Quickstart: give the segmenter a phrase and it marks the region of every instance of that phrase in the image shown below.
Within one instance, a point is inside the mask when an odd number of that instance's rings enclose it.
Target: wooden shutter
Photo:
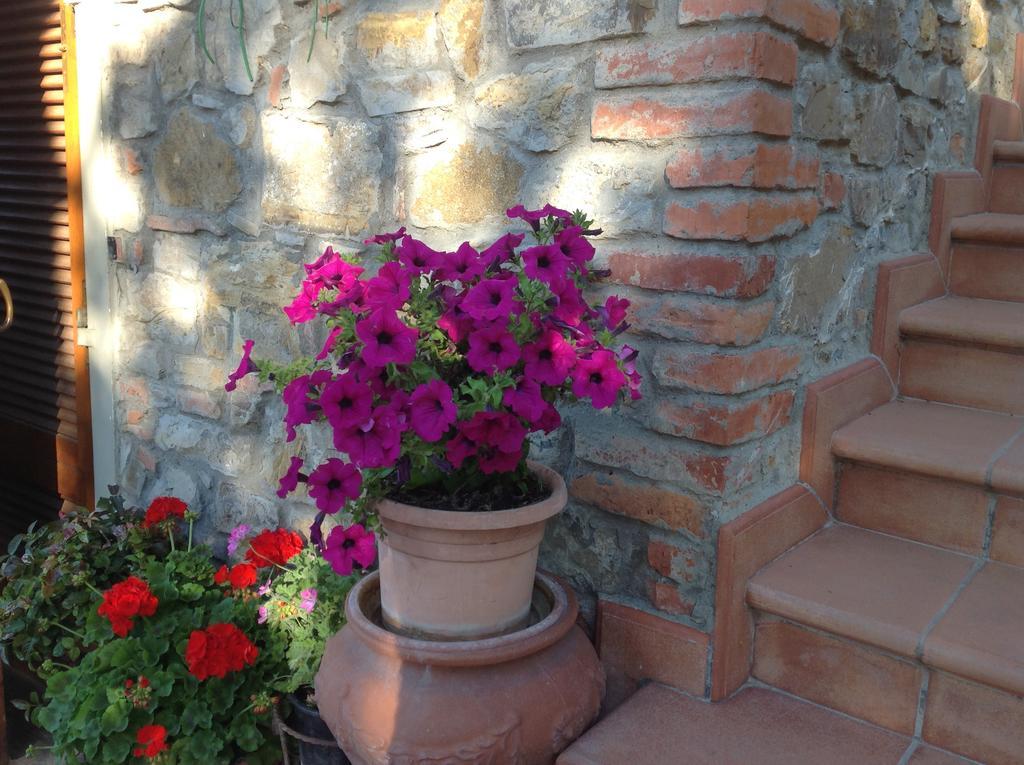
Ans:
[[[5,0],[6,18],[0,29],[0,253],[0,278],[7,280],[15,301],[15,323],[0,339],[0,494],[3,504],[0,537],[24,527],[33,518],[52,516],[64,501],[92,504],[91,449],[87,349],[76,346],[77,321],[85,304],[80,164],[75,93],[73,10],[57,0]]]

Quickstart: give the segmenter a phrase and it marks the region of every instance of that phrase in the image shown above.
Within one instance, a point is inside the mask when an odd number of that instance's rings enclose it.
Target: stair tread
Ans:
[[[1024,693],[1024,597],[1024,568],[989,561],[978,571],[976,558],[842,524],[825,529],[761,570],[748,584],[748,603],[758,609],[834,635],[874,646],[909,659],[919,659],[929,666],[1014,694]]]
[[[1024,141],[1010,141],[996,140],[993,145],[994,157],[996,162],[1024,162]]]
[[[1001,213],[980,213],[953,219],[951,233],[953,239],[960,240],[1024,246],[1024,215]]]
[[[897,400],[876,409],[837,430],[832,436],[832,453],[842,459],[884,466],[919,474],[978,485],[987,485],[991,467],[1024,428],[1024,418],[1017,416],[932,402]]]
[[[829,633],[878,647],[906,657],[914,657],[929,625],[956,592],[974,565],[974,559],[963,555],[839,523],[824,530],[759,571],[748,584],[748,602],[756,608]]]
[[[928,664],[981,683],[1017,694],[1024,693],[1024,602],[1024,569],[990,561],[969,583],[927,638],[924,647],[924,661]]]
[[[557,760],[557,765],[665,765],[670,762],[691,765],[843,765],[897,765],[911,744],[910,739],[770,690],[759,688],[746,688],[728,700],[714,704],[696,700],[664,686],[653,684],[644,687],[566,750]]]
[[[992,345],[1007,348],[1024,349],[1024,303],[1001,301],[955,296],[948,296],[911,307],[900,314],[900,329],[902,334],[965,343]]]

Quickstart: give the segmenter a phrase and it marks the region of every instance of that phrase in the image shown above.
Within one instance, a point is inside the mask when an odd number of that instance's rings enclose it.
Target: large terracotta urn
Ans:
[[[529,467],[552,492],[540,502],[513,509],[478,512],[443,511],[412,506],[388,500],[379,502],[377,508],[384,530],[380,543],[380,597],[384,624],[404,635],[460,640],[481,638],[503,634],[524,627],[529,614],[539,549],[547,520],[565,508],[567,497],[564,480],[553,470],[532,462]]]
[[[488,639],[453,641],[417,639],[392,633],[380,622],[380,578],[374,573],[354,587],[346,603],[347,626],[328,642],[315,685],[320,714],[354,765],[421,765],[429,762],[468,765],[548,765],[597,718],[604,689],[604,673],[592,645],[576,623],[578,609],[572,593],[550,577],[538,573],[532,592],[532,624],[513,633]]]

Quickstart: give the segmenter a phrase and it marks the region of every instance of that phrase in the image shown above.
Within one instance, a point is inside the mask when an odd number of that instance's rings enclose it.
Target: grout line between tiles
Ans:
[[[974,564],[956,589],[950,596],[945,603],[930,621],[923,631],[918,642],[916,650],[916,658],[923,663],[924,649],[925,643],[930,634],[950,609],[959,597],[987,562],[980,558],[975,560]]]
[[[984,559],[991,559],[991,549],[994,533],[995,520],[997,511],[998,495],[994,492],[989,492],[988,497],[988,502],[986,524],[981,554]]]
[[[912,739],[908,747],[896,765],[907,765],[914,754],[919,747],[919,743],[916,739]]]
[[[925,718],[928,692],[930,687],[931,671],[927,666],[922,665],[924,670],[924,675],[919,694],[919,703],[915,725],[915,731],[914,736],[918,739],[922,738],[923,734],[924,716]]]
[[[1023,427],[1000,448],[996,450],[986,467],[985,478],[985,487],[992,490],[992,479],[995,467],[999,460],[1003,458],[1017,442],[1024,433]]]

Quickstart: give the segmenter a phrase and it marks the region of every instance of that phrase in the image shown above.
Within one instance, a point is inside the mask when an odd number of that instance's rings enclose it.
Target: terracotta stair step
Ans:
[[[996,163],[992,169],[992,178],[988,208],[989,212],[1007,214],[1024,214],[1024,164]]]
[[[727,701],[713,704],[691,698],[664,686],[653,684],[644,687],[566,750],[557,760],[557,765],[783,765],[897,765],[915,744],[911,739],[764,688],[745,688]],[[917,765],[954,765],[967,762],[944,753],[925,749],[921,753],[948,758],[909,760]]]
[[[997,346],[1010,349],[1024,350],[1024,304],[1006,301],[999,301],[953,296],[949,296],[910,307],[901,313],[899,326],[902,334],[961,343]]]
[[[903,657],[914,658],[932,620],[939,614],[975,566],[971,557],[839,523],[824,530],[762,569],[748,584],[748,603],[754,608],[818,630],[880,648]]]
[[[1003,301],[1024,301],[1024,246],[982,241],[977,242],[955,241],[953,245],[949,278],[949,290],[956,295]]]
[[[1011,246],[1024,246],[1024,215],[993,213],[982,213],[953,219],[951,233],[953,240],[981,242]]]
[[[879,407],[836,431],[832,438],[832,453],[841,459],[947,480],[1024,493],[1024,475],[1013,475],[1017,465],[1024,466],[1024,453],[1014,449],[1024,429],[1024,418],[1011,415],[932,402],[900,400]]]
[[[1011,694],[1024,696],[1024,614],[1024,568],[991,562],[839,523],[824,530],[764,568],[748,584],[748,601],[752,607],[799,625],[863,645],[849,647],[847,654],[870,654],[868,647],[884,649],[874,663],[888,662],[898,667],[900,658],[919,661],[926,665]],[[788,691],[802,696],[798,687],[786,687]],[[789,628],[795,641],[802,633]],[[885,670],[893,678],[896,670]]]
[[[900,391],[907,396],[1014,414],[1024,414],[1024,303],[987,300],[957,296],[948,296],[912,307],[900,314],[900,326],[903,342],[900,358]]]
[[[1024,141],[1008,141],[998,140],[993,142],[993,154],[996,162],[1017,163],[1024,163]]]

